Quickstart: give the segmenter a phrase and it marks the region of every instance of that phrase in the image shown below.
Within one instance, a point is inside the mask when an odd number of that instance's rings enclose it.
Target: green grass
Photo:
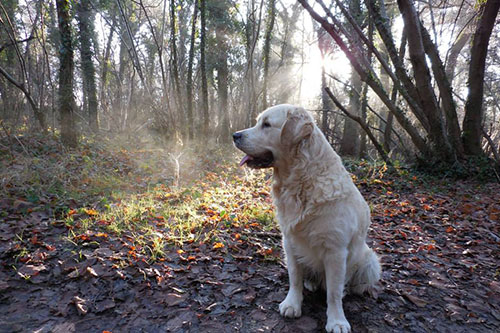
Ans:
[[[233,228],[251,228],[268,231],[276,227],[272,210],[270,197],[266,190],[265,172],[256,171],[245,173],[229,162],[224,162],[220,167],[225,172],[217,173],[206,171],[205,177],[183,186],[175,187],[161,184],[147,189],[139,193],[131,193],[116,192],[99,210],[83,207],[69,211],[65,219],[66,224],[72,228],[69,237],[77,240],[92,231],[119,236],[132,235],[132,246],[140,253],[147,256],[154,261],[165,256],[165,246],[183,247],[182,244],[196,242],[214,244],[222,242],[231,232]]]

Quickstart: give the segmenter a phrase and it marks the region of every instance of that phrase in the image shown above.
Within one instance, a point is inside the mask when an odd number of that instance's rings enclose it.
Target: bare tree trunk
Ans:
[[[190,44],[188,59],[187,81],[186,85],[187,107],[187,123],[188,139],[192,140],[193,138],[194,120],[193,115],[193,71],[194,53],[196,33],[196,25],[198,10],[198,5],[195,1],[194,6],[192,20]]]
[[[398,6],[402,14],[407,32],[409,53],[411,62],[420,104],[429,123],[429,137],[433,145],[433,150],[440,155],[442,159],[449,161],[453,159],[453,153],[449,142],[445,134],[444,126],[440,108],[432,86],[432,80],[429,69],[427,65],[423,38],[421,29],[421,25],[415,9],[411,0],[398,0]]]
[[[345,118],[343,133],[339,153],[344,156],[344,155],[355,157],[359,156],[360,148],[360,137],[359,124],[350,117]],[[349,112],[351,115],[358,116],[360,115],[362,82],[358,73],[352,67],[351,74],[352,91],[349,94]],[[359,0],[349,1],[349,11],[358,25],[362,25],[362,20],[360,2]],[[359,39],[352,41],[351,49],[361,49],[361,43]],[[353,26],[349,25],[347,28],[353,36],[355,34]]]
[[[75,126],[73,106],[74,108],[73,85],[73,50],[70,21],[71,23],[70,10],[70,0],[56,0],[58,19],[58,23],[60,34],[60,40],[59,57],[60,61],[59,76],[59,103],[61,122],[61,139],[64,144],[69,147],[76,147],[78,143],[76,126]]]
[[[93,61],[93,53],[91,45],[91,40],[94,33],[93,25],[91,21],[92,17],[90,10],[90,5],[89,0],[83,0],[76,5],[77,13],[77,18],[80,32],[79,36],[82,67],[82,71],[83,85],[87,99],[89,125],[92,131],[96,133],[99,129],[98,118],[98,110],[97,91],[95,79],[95,69]]]
[[[116,22],[113,18],[113,22],[110,28],[109,35],[107,41],[106,46],[103,57],[101,62],[102,64],[100,84],[100,97],[99,97],[101,108],[105,113],[107,110],[107,104],[105,100],[105,96],[108,83],[108,75],[110,67],[108,63],[110,58],[111,52],[111,48],[113,37],[116,27]]]
[[[481,6],[480,14],[480,19],[473,37],[471,49],[471,58],[469,66],[469,76],[468,85],[469,91],[465,107],[465,116],[463,122],[463,133],[462,137],[465,151],[466,154],[473,155],[482,155],[481,140],[482,134],[483,104],[484,75],[485,71],[486,59],[489,41],[500,6],[500,0],[489,0]]]
[[[113,112],[113,117],[117,120],[112,123],[116,129],[121,131],[123,128],[123,121],[122,123],[125,95],[125,86],[126,88],[125,76],[128,66],[127,54],[128,54],[127,48],[126,41],[130,42],[123,22],[120,22],[119,33],[121,37],[120,41],[118,62],[119,60],[115,92],[114,91]]]
[[[212,5],[214,14],[216,35],[217,49],[216,57],[217,61],[215,65],[217,72],[218,105],[221,116],[221,123],[220,125],[222,140],[225,144],[230,142],[230,135],[228,95],[228,57],[227,30],[226,25],[229,19],[225,16],[229,10],[227,1],[219,1]]]
[[[175,0],[171,0],[170,5],[171,43],[171,65],[170,67],[172,72],[174,92],[175,99],[178,113],[180,118],[181,132],[185,132],[185,116],[182,109],[183,109],[182,97],[181,90],[179,74],[179,67],[177,45],[177,36],[176,11],[176,7]]]
[[[467,32],[463,32],[458,39],[452,46],[450,50],[446,65],[446,74],[451,85],[454,79],[455,73],[458,57],[460,53],[470,39],[471,34]]]
[[[341,140],[339,152],[342,156],[348,156],[357,157],[359,154],[359,150],[360,136],[358,123],[350,117],[345,119],[342,138]],[[362,84],[360,77],[355,70],[352,70],[351,79],[351,90],[349,93],[349,113],[354,116],[359,116],[360,106],[360,99]]]
[[[264,41],[263,54],[264,69],[263,86],[263,109],[266,109],[268,104],[268,91],[267,93],[268,86],[268,82],[271,45],[272,33],[274,28],[275,18],[275,0],[269,0],[268,7],[267,24]]]
[[[441,107],[444,112],[446,120],[446,134],[455,154],[460,158],[462,158],[464,152],[462,143],[460,139],[460,128],[455,104],[453,98],[452,88],[445,71],[445,68],[440,58],[438,50],[424,26],[420,22],[424,48],[431,62],[434,79],[439,89],[441,102]]]
[[[328,87],[326,79],[325,67],[326,66],[322,65],[321,74],[321,85],[322,91],[321,95],[322,105],[322,110],[321,129],[323,133],[329,142],[328,123],[328,115],[331,108],[330,100],[327,93],[325,89]]]
[[[256,81],[255,68],[254,64],[255,60],[255,51],[260,35],[263,7],[264,0],[260,0],[260,6],[256,6],[255,0],[249,0],[247,7],[247,21],[245,27],[246,56],[247,64],[246,70],[245,70],[247,106],[245,121],[244,125],[248,127],[251,126],[257,114],[257,104]]]
[[[200,42],[200,66],[202,86],[202,99],[203,121],[202,131],[205,138],[208,134],[209,124],[209,113],[208,92],[208,88],[206,66],[206,7],[206,0],[200,0],[200,17],[201,21]]]
[[[2,98],[4,106],[3,111],[5,118],[13,117],[16,100],[16,96],[15,89],[9,84],[5,84],[4,89],[2,92]],[[10,45],[5,46],[4,55],[6,70],[11,71],[12,75],[16,76],[16,73],[12,70],[14,69],[16,56],[14,45],[11,41]],[[14,19],[16,10],[18,4],[18,0],[5,0],[5,4],[2,0],[4,8],[2,13],[6,16],[5,21]],[[2,19],[2,15],[0,13],[0,23],[4,26],[0,30],[0,41],[9,40],[9,34],[8,29],[14,26],[8,26],[6,22]],[[11,34],[16,34],[13,30]]]

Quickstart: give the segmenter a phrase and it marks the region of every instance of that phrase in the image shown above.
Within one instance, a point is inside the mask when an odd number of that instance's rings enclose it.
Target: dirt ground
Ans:
[[[263,254],[255,248],[278,248],[281,241],[278,229],[265,231],[247,226],[234,231],[248,236],[247,242],[228,241],[223,248],[200,242],[186,243],[182,248],[166,247],[164,259],[151,262],[133,252],[133,234],[116,235],[94,232],[77,243],[65,240],[69,228],[51,212],[50,205],[40,209],[30,209],[29,203],[4,197],[0,204],[0,271],[0,332],[317,332],[323,331],[326,323],[326,304],[324,292],[305,292],[302,317],[298,319],[284,319],[279,315],[278,306],[286,294],[288,284],[286,270],[281,258],[281,252]],[[354,332],[500,332],[500,185],[442,181],[435,183],[387,178],[365,178],[355,180],[372,207],[373,215],[370,243],[381,257],[383,272],[379,290],[373,295],[344,297],[344,310]],[[137,259],[130,265],[119,264],[131,256]],[[20,244],[29,249],[29,254],[20,253]]]

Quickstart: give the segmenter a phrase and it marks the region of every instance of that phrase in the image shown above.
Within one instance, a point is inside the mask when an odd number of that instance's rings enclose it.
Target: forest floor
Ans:
[[[288,281],[270,197],[270,172],[237,168],[238,154],[232,149],[184,149],[183,153],[151,148],[141,143],[119,147],[87,140],[78,150],[66,150],[54,139],[9,136],[0,140],[0,332],[235,332],[321,332],[326,324],[326,304],[324,292],[305,292],[302,315],[300,319],[284,319],[279,315],[278,305],[286,294]],[[373,221],[369,234],[370,244],[381,257],[383,272],[378,293],[370,296],[345,296],[343,309],[355,332],[500,332],[500,184],[474,181],[454,181],[427,176],[405,168],[387,169],[382,165],[350,161],[347,166],[372,209]]]

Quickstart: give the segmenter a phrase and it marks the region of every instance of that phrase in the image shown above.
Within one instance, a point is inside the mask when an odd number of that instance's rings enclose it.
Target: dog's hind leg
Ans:
[[[362,294],[367,291],[374,287],[380,278],[381,272],[381,268],[379,260],[377,256],[374,251],[365,244],[364,243],[363,254],[359,263],[359,267],[354,274],[350,282],[350,290],[354,293],[358,294]]]

